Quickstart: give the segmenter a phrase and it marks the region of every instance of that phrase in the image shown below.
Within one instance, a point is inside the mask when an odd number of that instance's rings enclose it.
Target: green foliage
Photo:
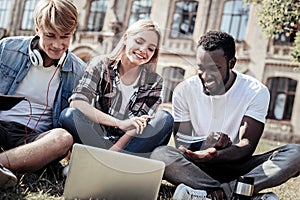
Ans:
[[[298,62],[300,65],[300,31],[298,30],[295,40],[294,44],[293,45],[292,57],[293,61]]]
[[[300,63],[300,32],[299,34],[300,28],[299,29],[300,21],[300,0],[245,0],[246,3],[251,3],[259,7],[259,12],[257,12],[258,18],[259,18],[259,22],[267,36],[272,37],[277,33],[279,34],[284,32],[287,33],[297,30],[296,37],[292,49],[292,59]]]

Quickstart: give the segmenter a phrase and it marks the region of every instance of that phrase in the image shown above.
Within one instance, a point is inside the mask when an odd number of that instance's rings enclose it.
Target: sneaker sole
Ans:
[[[4,168],[0,168],[0,188],[5,189],[12,187],[14,187],[17,183],[17,178],[13,173],[8,170],[7,170]]]

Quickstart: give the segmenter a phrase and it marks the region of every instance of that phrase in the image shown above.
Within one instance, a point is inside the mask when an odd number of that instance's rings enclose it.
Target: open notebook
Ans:
[[[117,152],[89,146],[80,144],[74,144],[70,161],[70,166],[65,185],[63,196],[67,199],[91,199],[99,199],[114,200],[118,199],[127,200],[143,200],[156,200],[158,195],[165,165],[163,162]]]

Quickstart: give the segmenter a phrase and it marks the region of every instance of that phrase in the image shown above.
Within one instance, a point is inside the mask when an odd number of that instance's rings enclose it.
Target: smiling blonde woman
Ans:
[[[158,25],[152,20],[147,19],[138,21],[129,27],[123,35],[114,50],[109,54],[96,57],[90,62],[86,71],[80,83],[75,89],[70,99],[71,103],[71,108],[66,109],[61,116],[60,120],[63,128],[67,129],[73,136],[75,142],[81,143],[103,148],[120,151],[143,156],[148,156],[157,147],[168,143],[172,131],[173,123],[173,117],[166,111],[158,111],[158,107],[162,102],[162,93],[163,79],[155,71],[158,59],[160,40],[160,31]]]

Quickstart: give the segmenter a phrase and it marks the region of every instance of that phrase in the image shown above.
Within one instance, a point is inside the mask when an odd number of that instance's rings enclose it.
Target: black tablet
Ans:
[[[20,102],[20,101],[25,100],[25,97],[21,96],[11,95],[6,95],[0,94],[0,110],[9,110]]]

